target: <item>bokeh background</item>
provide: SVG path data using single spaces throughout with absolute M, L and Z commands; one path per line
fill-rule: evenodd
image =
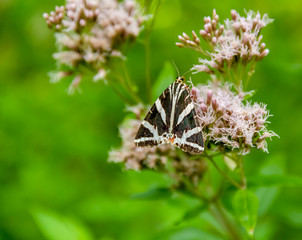
M 145 191 L 155 186 L 165 186 L 167 179 L 153 172 L 122 171 L 122 166 L 107 162 L 108 150 L 119 146 L 118 127 L 126 114 L 123 103 L 109 87 L 100 82 L 85 81 L 82 85 L 82 93 L 69 96 L 65 93 L 69 83 L 50 84 L 47 73 L 56 68 L 52 55 L 55 49 L 54 35 L 46 26 L 42 13 L 52 11 L 55 5 L 61 5 L 65 1 L 15 0 L 0 0 L 0 239 L 84 239 L 114 240 L 119 239 L 169 239 L 173 240 L 192 239 L 218 239 L 203 232 L 212 220 L 206 213 L 195 219 L 176 225 L 186 210 L 195 203 L 192 199 L 181 197 L 167 200 L 141 201 L 130 198 L 133 194 Z M 152 65 L 152 79 L 156 79 L 166 61 L 174 60 L 181 72 L 187 71 L 198 58 L 194 52 L 176 47 L 177 35 L 183 32 L 198 31 L 202 26 L 202 17 L 210 15 L 214 7 L 222 20 L 230 15 L 230 9 L 236 9 L 244 16 L 244 8 L 267 13 L 276 20 L 263 31 L 264 39 L 271 53 L 257 65 L 256 72 L 249 87 L 257 90 L 253 100 L 266 103 L 272 114 L 270 128 L 281 136 L 269 143 L 270 154 L 254 151 L 246 159 L 246 170 L 249 177 L 257 172 L 302 175 L 302 149 L 301 145 L 302 127 L 302 0 L 276 0 L 234 1 L 162 0 L 151 39 Z M 256 190 L 261 199 L 258 226 L 256 233 L 257 239 L 302 239 L 302 192 L 300 188 L 290 187 L 267 187 Z M 128 65 L 133 78 L 144 90 L 144 53 L 142 44 L 136 44 L 129 53 Z M 195 82 L 206 82 L 207 76 L 201 74 L 194 77 Z M 140 96 L 147 95 L 141 90 Z

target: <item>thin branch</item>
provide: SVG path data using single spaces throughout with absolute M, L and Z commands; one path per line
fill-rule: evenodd
M 230 177 L 223 171 L 222 171 L 210 155 L 207 155 L 205 152 L 205 156 L 207 157 L 217 170 L 222 176 L 236 187 L 239 189 L 242 189 L 242 186 L 237 182 Z

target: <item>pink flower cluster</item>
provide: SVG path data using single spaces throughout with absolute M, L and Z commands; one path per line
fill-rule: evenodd
M 223 72 L 225 71 L 225 66 L 230 67 L 235 64 L 241 63 L 246 65 L 253 60 L 259 61 L 265 57 L 269 52 L 262 40 L 263 36 L 260 35 L 261 29 L 274 20 L 268 18 L 267 14 L 261 16 L 259 12 L 256 13 L 252 11 L 246 12 L 246 17 L 242 17 L 234 10 L 231 11 L 232 20 L 226 19 L 222 26 L 219 22 L 219 18 L 214 8 L 212 17 L 204 17 L 204 28 L 199 32 L 203 40 L 208 44 L 208 48 L 202 48 L 200 39 L 194 31 L 192 33 L 192 40 L 187 34 L 183 33 L 183 36 L 178 37 L 181 42 L 176 44 L 177 46 L 191 48 L 205 55 L 208 58 L 202 58 L 199 60 L 200 64 L 196 65 L 191 69 L 196 72 L 204 72 L 212 74 L 216 71 Z
M 267 123 L 268 123 L 267 119 L 270 115 L 264 104 L 253 103 L 244 101 L 244 93 L 239 94 L 239 95 L 233 92 L 230 85 L 222 86 L 216 83 L 211 83 L 207 85 L 201 85 L 192 88 L 191 95 L 194 102 L 198 118 L 203 130 L 204 137 L 206 144 L 211 143 L 222 148 L 222 152 L 226 150 L 225 148 L 235 149 L 242 155 L 249 153 L 251 147 L 256 147 L 268 153 L 266 139 L 277 135 L 273 132 L 266 129 Z
M 122 1 L 114 0 L 66 0 L 66 6 L 57 6 L 54 11 L 43 15 L 46 20 L 48 27 L 56 32 L 55 36 L 56 38 L 58 50 L 53 56 L 61 65 L 69 66 L 72 70 L 76 68 L 75 72 L 79 70 L 79 65 L 87 66 L 96 73 L 94 77 L 94 81 L 105 79 L 107 72 L 107 65 L 110 58 L 115 57 L 124 58 L 121 48 L 125 43 L 135 40 L 140 31 L 144 18 L 140 13 L 138 4 L 133 0 L 126 0 Z M 65 75 L 59 72 L 57 76 L 53 76 L 56 81 Z
M 126 169 L 131 169 L 138 170 L 148 168 L 153 169 L 160 168 L 166 164 L 168 157 L 169 153 L 171 153 L 172 149 L 170 145 L 162 145 L 158 147 L 154 147 L 150 148 L 146 147 L 144 148 L 136 146 L 134 142 L 135 137 L 138 129 L 142 121 L 133 119 L 125 122 L 120 126 L 120 136 L 122 140 L 122 145 L 120 149 L 111 151 L 109 154 L 109 161 L 114 162 L 124 162 Z

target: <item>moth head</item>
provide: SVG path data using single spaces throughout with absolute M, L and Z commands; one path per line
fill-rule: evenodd
M 179 82 L 183 83 L 185 80 L 184 76 L 180 76 L 176 78 L 176 81 Z

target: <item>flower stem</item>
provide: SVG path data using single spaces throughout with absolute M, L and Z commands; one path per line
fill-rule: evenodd
M 243 162 L 242 158 L 239 158 L 238 165 L 240 170 L 241 180 L 241 188 L 244 189 L 247 187 L 247 182 L 244 170 Z
M 128 104 L 133 104 L 133 102 L 121 93 L 118 89 L 114 84 L 110 84 L 110 81 L 109 84 L 113 90 L 120 98 L 120 99 Z
M 222 176 L 236 187 L 239 189 L 243 188 L 242 187 L 241 185 L 230 177 L 223 171 L 222 171 L 211 156 L 205 153 L 206 158 L 207 157 L 217 170 Z
M 210 212 L 224 229 L 227 232 L 231 239 L 236 240 L 241 240 L 241 238 L 236 228 L 233 223 L 228 217 L 226 214 L 224 209 L 218 201 L 217 198 L 211 198 L 209 199 L 202 194 L 197 187 L 193 185 L 188 181 L 184 179 L 182 179 L 188 191 L 197 198 L 204 204 L 207 205 Z
M 234 226 L 233 224 L 227 216 L 224 210 L 221 205 L 218 201 L 213 201 L 210 205 L 210 211 L 218 221 L 228 233 L 232 240 L 241 240 L 241 238 L 237 230 Z
M 150 38 L 149 33 L 146 33 L 145 41 L 144 46 L 145 44 L 145 73 L 146 83 L 147 99 L 148 103 L 151 103 L 151 88 L 150 65 Z
M 138 97 L 138 95 L 136 93 L 135 89 L 133 89 L 134 84 L 132 82 L 129 75 L 128 70 L 124 61 L 123 60 L 122 65 L 125 78 L 124 84 L 131 94 L 131 95 L 136 102 L 139 103 L 143 101 Z

